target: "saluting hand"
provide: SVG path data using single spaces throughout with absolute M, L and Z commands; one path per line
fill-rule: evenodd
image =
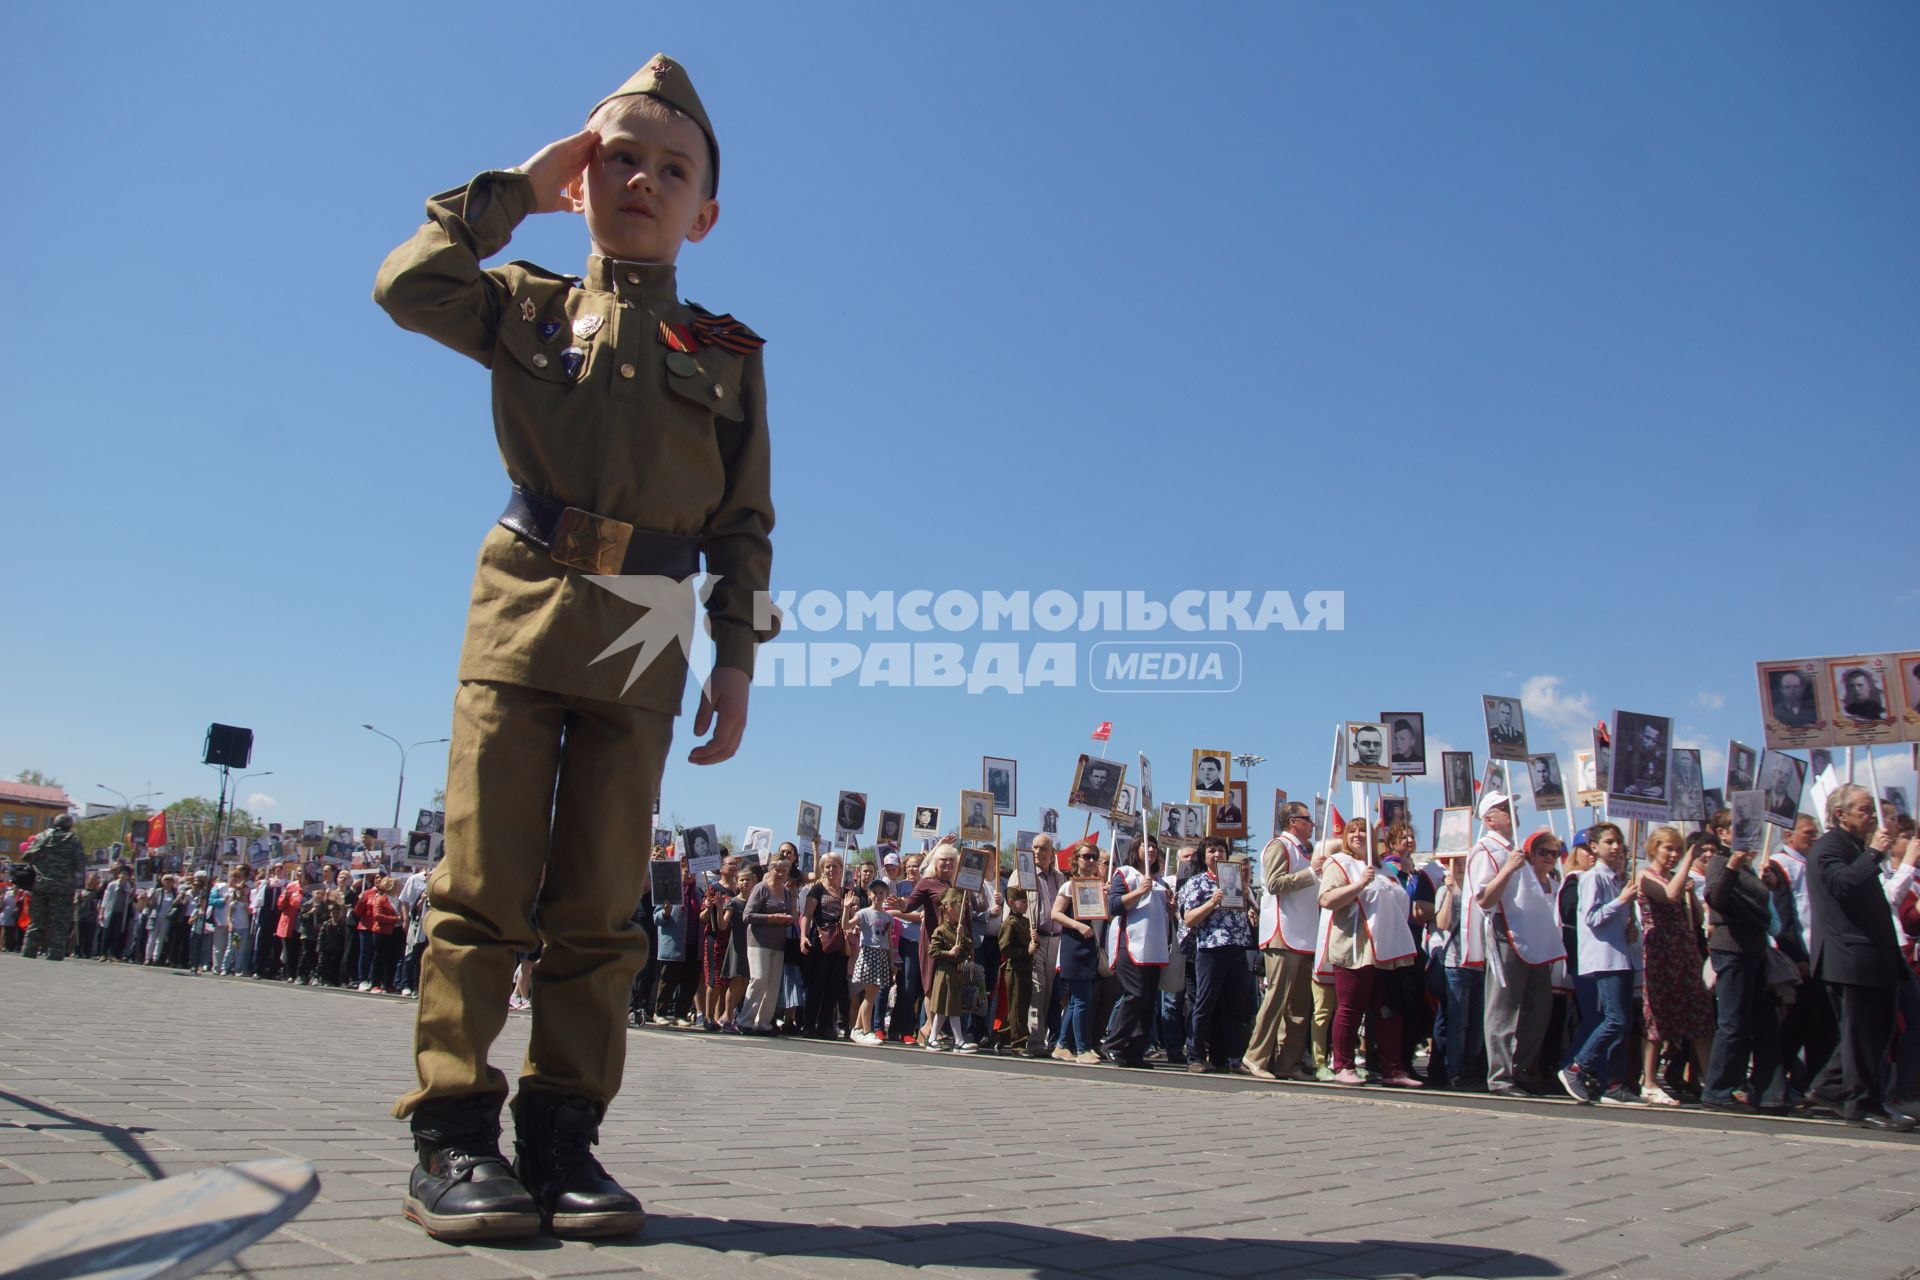
M 598 132 L 591 130 L 584 130 L 574 135 L 548 144 L 520 166 L 530 179 L 535 195 L 535 212 L 582 212 L 584 208 L 583 171 L 593 156 L 599 141 Z

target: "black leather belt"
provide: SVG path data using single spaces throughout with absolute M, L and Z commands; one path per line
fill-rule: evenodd
M 585 573 L 605 575 L 649 575 L 685 579 L 699 573 L 700 540 L 695 537 L 648 531 L 553 500 L 515 485 L 498 523 L 522 538 L 547 551 L 554 561 Z

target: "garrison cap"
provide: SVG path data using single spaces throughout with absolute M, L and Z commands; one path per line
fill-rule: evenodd
M 588 120 L 602 107 L 616 98 L 639 95 L 650 96 L 687 115 L 699 126 L 708 141 L 712 168 L 712 189 L 717 193 L 719 162 L 719 149 L 714 129 L 684 67 L 663 53 L 657 53 L 616 91 L 600 101 L 589 113 Z

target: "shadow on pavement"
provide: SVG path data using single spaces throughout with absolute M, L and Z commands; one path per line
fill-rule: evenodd
M 151 1179 L 158 1180 L 166 1175 L 151 1157 L 137 1136 L 151 1132 L 149 1128 L 126 1128 L 100 1123 L 50 1106 L 44 1103 L 0 1089 L 0 1101 L 49 1117 L 59 1122 L 54 1124 L 24 1124 L 17 1127 L 29 1130 L 52 1129 L 71 1129 L 98 1134 L 135 1164 Z
M 1530 1254 L 1450 1243 L 1381 1239 L 1349 1241 L 1280 1239 L 1189 1234 L 1117 1239 L 1064 1229 L 987 1219 L 877 1227 L 744 1220 L 730 1221 L 694 1215 L 652 1217 L 643 1233 L 627 1239 L 596 1242 L 595 1252 L 634 1250 L 634 1262 L 644 1263 L 647 1248 L 670 1244 L 737 1256 L 743 1268 L 755 1258 L 809 1258 L 890 1263 L 904 1267 L 953 1266 L 1040 1277 L 1102 1273 L 1134 1265 L 1169 1265 L 1187 1271 L 1240 1277 L 1327 1275 L 1379 1280 L 1396 1276 L 1464 1273 L 1504 1280 L 1566 1275 L 1552 1261 Z M 561 1242 L 541 1236 L 521 1243 L 489 1246 L 484 1252 L 559 1249 Z

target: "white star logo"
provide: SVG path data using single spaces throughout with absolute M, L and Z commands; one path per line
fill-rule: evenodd
M 632 666 L 622 690 L 623 695 L 652 663 L 677 642 L 704 693 L 714 665 L 714 648 L 710 636 L 710 625 L 699 627 L 700 651 L 695 653 L 695 614 L 721 580 L 721 575 L 703 574 L 696 589 L 694 579 L 681 580 L 659 575 L 584 575 L 587 580 L 646 611 L 588 664 L 593 665 L 627 649 L 636 649 Z

